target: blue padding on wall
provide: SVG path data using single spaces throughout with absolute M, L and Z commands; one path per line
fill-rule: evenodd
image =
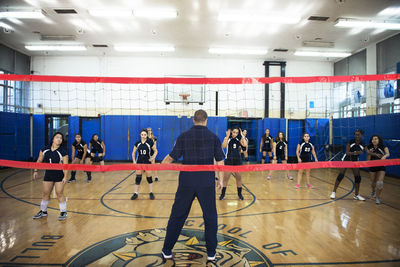
M 396 141 L 386 141 L 384 142 L 385 144 L 388 148 L 390 153 L 390 157 L 388 158 L 400 158 L 400 141 L 398 140 Z M 398 166 L 387 166 L 386 168 L 387 174 L 397 176 L 395 177 L 400 177 L 400 166 L 396 165 Z
M 36 159 L 38 158 L 40 150 L 44 147 L 45 143 L 45 115 L 40 114 L 38 115 L 33 115 L 33 158 Z
M 26 160 L 30 158 L 30 115 L 28 114 L 11 113 L 5 112 L 0 112 L 0 159 L 19 160 Z
M 30 114 L 16 114 L 16 119 L 15 123 L 16 127 L 16 140 L 15 138 L 16 155 L 15 160 L 19 160 L 21 161 L 26 160 L 30 158 Z
M 72 145 L 75 140 L 75 138 L 74 140 L 75 134 L 79 133 L 79 116 L 71 116 L 69 117 L 68 126 L 68 145 L 69 143 L 68 151 L 69 157 L 71 157 L 72 149 Z M 83 139 L 86 143 L 87 141 Z
M 296 152 L 297 146 L 302 138 L 302 136 L 304 132 L 304 120 L 289 120 L 288 125 L 288 134 L 287 139 L 288 137 L 288 153 L 289 157 L 296 157 Z

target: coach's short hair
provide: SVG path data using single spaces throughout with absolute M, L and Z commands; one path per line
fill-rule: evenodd
M 199 109 L 201 110 L 197 110 L 194 114 L 194 118 L 193 118 L 195 122 L 203 122 L 207 120 L 208 116 L 206 112 L 206 111 Z

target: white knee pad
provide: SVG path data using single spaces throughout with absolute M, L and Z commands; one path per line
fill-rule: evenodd
M 376 185 L 378 189 L 383 189 L 383 185 L 385 183 L 382 181 L 378 181 L 377 180 Z

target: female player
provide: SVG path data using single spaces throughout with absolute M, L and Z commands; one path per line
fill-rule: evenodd
M 76 133 L 78 134 L 75 134 L 75 140 L 73 144 L 72 145 L 72 164 L 83 164 L 88 160 L 90 159 L 86 158 L 87 152 L 87 146 L 86 142 L 83 141 L 80 133 Z M 71 171 L 71 177 L 67 183 L 76 182 L 76 171 Z M 87 172 L 88 180 L 90 180 L 90 177 L 89 172 Z M 77 152 L 76 158 L 75 156 L 75 152 Z
M 265 162 L 267 152 L 269 157 L 270 161 L 272 158 L 272 147 L 273 139 L 270 135 L 270 130 L 268 129 L 266 129 L 264 134 L 261 138 L 260 145 L 260 153 L 262 153 L 262 159 L 261 163 L 264 164 Z
M 60 213 L 58 220 L 65 220 L 67 217 L 67 213 L 66 200 L 63 194 L 64 186 L 67 181 L 67 171 L 59 170 L 46 170 L 45 172 L 43 184 L 42 189 L 42 198 L 40 206 L 40 210 L 37 214 L 33 216 L 33 219 L 38 219 L 43 217 L 47 217 L 47 209 L 50 199 L 50 195 L 54 187 L 56 192 L 59 203 Z M 51 144 L 41 149 L 37 162 L 40 163 L 68 164 L 68 155 L 66 151 L 60 147 L 63 141 L 63 133 L 57 132 L 52 136 Z M 34 169 L 33 180 L 36 180 L 38 175 L 38 171 Z
M 241 165 L 242 163 L 240 152 L 240 146 L 247 146 L 245 139 L 244 139 L 240 129 L 237 127 L 232 128 L 232 132 L 229 128 L 226 132 L 226 136 L 222 144 L 222 148 L 227 148 L 227 152 L 225 161 L 225 165 Z M 242 200 L 244 199 L 242 195 L 242 184 L 241 173 L 235 171 L 234 175 L 236 179 L 237 189 L 239 199 Z M 224 175 L 222 183 L 223 185 L 221 194 L 219 198 L 220 200 L 224 200 L 227 185 L 231 174 L 230 172 L 224 172 Z
M 155 158 L 158 152 L 156 147 L 154 143 L 148 136 L 147 130 L 143 129 L 140 133 L 141 139 L 134 146 L 132 154 L 133 164 L 150 164 Z M 138 192 L 142 178 L 143 171 L 137 169 L 137 173 L 135 181 L 135 193 L 132 195 L 131 200 L 134 200 L 138 198 Z M 145 171 L 148 184 L 149 184 L 149 195 L 151 200 L 156 199 L 152 191 L 153 189 L 153 184 L 152 175 L 151 171 Z M 151 150 L 155 150 L 153 156 L 150 156 Z M 138 152 L 138 156 L 136 161 L 135 156 L 136 152 Z
M 382 138 L 378 135 L 373 135 L 370 140 L 369 144 L 366 149 L 367 153 L 367 160 L 382 160 L 387 158 L 390 156 L 389 149 L 385 146 L 384 146 Z M 371 198 L 376 197 L 376 204 L 381 204 L 381 194 L 383 187 L 383 181 L 385 176 L 386 168 L 383 166 L 379 166 L 377 167 L 373 167 L 369 168 L 371 181 L 371 186 L 372 190 L 371 194 Z
M 147 127 L 148 137 L 149 138 L 154 142 L 154 146 L 157 146 L 157 139 L 153 134 L 152 128 L 149 127 L 148 129 Z M 157 171 L 154 171 L 155 176 L 154 180 L 156 181 L 154 182 L 158 182 L 158 178 Z M 150 156 L 153 156 L 154 155 L 154 151 L 152 148 Z M 153 160 L 151 163 L 151 164 L 155 164 L 155 156 Z
M 357 129 L 354 133 L 354 138 L 349 141 L 346 146 L 346 152 L 341 161 L 358 161 L 360 155 L 364 152 L 365 145 L 362 141 L 363 134 L 364 134 L 363 130 Z M 355 192 L 354 199 L 358 200 L 365 201 L 365 198 L 360 195 L 359 191 L 361 179 L 360 172 L 359 168 L 352 168 L 353 173 L 355 181 Z M 340 183 L 344 177 L 345 173 L 347 169 L 345 168 L 341 168 L 336 180 L 333 191 L 330 197 L 331 199 L 335 199 L 336 195 L 336 191 Z
M 247 135 L 247 131 L 245 128 L 242 132 L 243 138 L 244 138 L 247 145 L 247 146 L 242 146 L 241 144 L 241 154 L 243 154 L 247 165 L 249 164 L 248 152 L 248 138 L 246 137 Z
M 296 150 L 296 153 L 299 164 L 300 163 L 312 162 L 312 155 L 317 163 L 318 161 L 315 151 L 314 146 L 309 142 L 310 136 L 308 133 L 304 133 L 302 139 L 299 143 Z M 299 169 L 298 174 L 296 188 L 297 190 L 300 186 L 300 185 L 302 177 L 303 169 Z M 310 183 L 310 169 L 306 169 L 306 177 L 307 187 L 312 189 L 312 185 Z
M 104 160 L 106 149 L 104 142 L 99 138 L 98 134 L 93 134 L 89 144 L 88 152 L 90 153 L 90 161 L 88 161 L 88 164 L 92 164 L 94 162 L 100 162 L 100 165 L 104 165 Z M 92 181 L 91 180 L 91 172 L 87 172 L 88 176 L 88 182 Z M 96 155 L 97 152 L 97 157 Z
M 282 164 L 287 164 L 288 156 L 288 144 L 284 133 L 280 131 L 279 133 L 278 131 L 278 135 L 273 143 L 273 159 L 272 163 L 275 164 L 280 160 Z M 288 179 L 293 180 L 293 177 L 289 175 L 289 170 L 286 170 L 286 175 Z M 269 179 L 270 179 L 272 175 L 272 171 L 270 171 Z

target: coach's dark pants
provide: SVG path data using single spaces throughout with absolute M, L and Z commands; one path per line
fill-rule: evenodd
M 175 200 L 172 209 L 169 221 L 168 222 L 167 231 L 164 243 L 163 250 L 164 252 L 170 254 L 180 234 L 181 230 L 190 211 L 192 203 L 195 197 L 197 197 L 203 212 L 204 223 L 205 227 L 205 237 L 208 256 L 214 256 L 216 252 L 217 242 L 217 215 L 215 193 L 215 187 L 185 187 L 179 186 L 175 196 Z

